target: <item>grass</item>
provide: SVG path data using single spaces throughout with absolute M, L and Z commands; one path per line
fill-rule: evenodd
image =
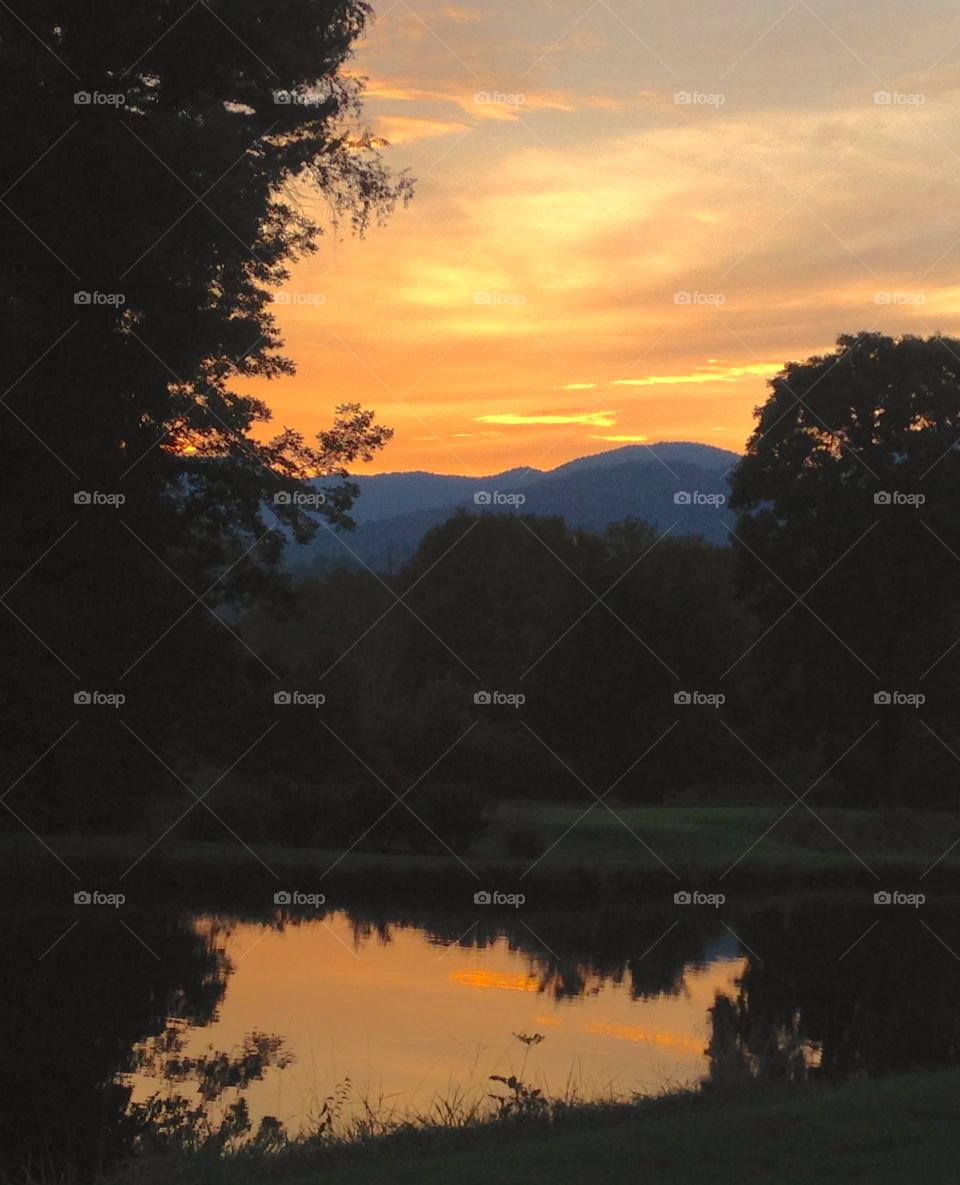
M 127 884 L 148 891 L 152 883 L 189 890 L 213 890 L 241 879 L 257 894 L 286 881 L 302 887 L 323 883 L 329 895 L 363 896 L 382 887 L 386 875 L 393 893 L 422 892 L 425 887 L 463 891 L 468 887 L 520 887 L 541 899 L 577 893 L 579 900 L 647 888 L 706 887 L 723 883 L 740 888 L 812 888 L 875 883 L 867 868 L 907 885 L 939 860 L 928 883 L 946 883 L 960 871 L 960 844 L 942 860 L 945 849 L 960 835 L 960 819 L 953 815 L 837 809 L 818 810 L 822 823 L 800 805 L 782 819 L 783 809 L 772 807 L 638 807 L 615 804 L 612 811 L 598 805 L 584 817 L 582 804 L 504 803 L 485 834 L 463 855 L 476 877 L 448 853 L 325 851 L 257 843 L 255 836 L 247 837 L 262 863 L 225 832 L 222 844 L 165 839 L 138 863 Z M 110 885 L 147 850 L 155 836 L 133 837 L 48 836 L 51 849 L 82 877 Z M 9 886 L 48 875 L 58 867 L 29 834 L 0 835 L 0 876 Z M 523 838 L 522 854 L 517 854 L 517 834 Z M 75 882 L 63 871 L 64 886 Z
M 635 1104 L 576 1107 L 550 1120 L 485 1124 L 461 1129 L 411 1129 L 344 1148 L 323 1149 L 305 1140 L 273 1153 L 252 1151 L 212 1162 L 186 1156 L 137 1162 L 118 1182 L 247 1185 L 269 1181 L 290 1185 L 516 1185 L 548 1180 L 551 1185 L 579 1185 L 593 1180 L 642 1185 L 826 1185 L 855 1182 L 890 1185 L 916 1180 L 931 1185 L 956 1181 L 957 1130 L 960 1119 L 960 1071 L 949 1070 L 856 1081 L 844 1085 L 752 1089 L 733 1095 L 677 1096 Z

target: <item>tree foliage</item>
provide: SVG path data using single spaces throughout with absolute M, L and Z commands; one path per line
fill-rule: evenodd
M 858 756 L 864 798 L 900 797 L 907 792 L 906 751 L 926 743 L 915 706 L 875 703 L 875 694 L 925 695 L 925 719 L 950 725 L 958 674 L 950 653 L 960 625 L 960 343 L 944 336 L 894 338 L 875 333 L 841 336 L 834 352 L 787 365 L 773 381 L 745 456 L 732 475 L 732 505 L 740 514 L 736 531 L 742 590 L 757 604 L 766 635 L 753 657 L 769 695 L 778 701 L 785 736 L 827 734 L 837 756 L 873 723 L 876 733 Z
M 224 656 L 239 649 L 207 610 L 262 587 L 286 539 L 315 529 L 290 495 L 308 475 L 332 478 L 318 518 L 347 527 L 354 489 L 343 479 L 349 465 L 369 458 L 391 435 L 358 405 L 343 401 L 334 424 L 311 443 L 292 427 L 266 437 L 267 405 L 242 391 L 246 379 L 288 376 L 294 363 L 284 355 L 270 301 L 293 263 L 314 251 L 323 232 L 363 231 L 411 194 L 409 178 L 391 176 L 361 118 L 361 82 L 348 72 L 349 54 L 372 12 L 361 0 L 213 0 L 197 5 L 185 0 L 37 0 L 21 21 L 3 13 L 0 60 L 5 86 L 0 121 L 0 171 L 6 180 L 0 219 L 5 327 L 0 447 L 9 538 L 0 566 L 9 654 L 22 676 L 3 702 L 10 773 L 19 772 L 53 741 L 72 715 L 72 693 L 87 687 L 126 692 L 132 724 L 155 739 L 207 709 L 217 689 L 238 680 Z M 101 756 L 89 777 L 119 787 L 105 811 L 123 824 L 121 781 L 137 767 L 119 730 L 101 717 L 84 721 L 85 749 Z M 62 780 L 81 732 L 49 764 L 49 779 Z

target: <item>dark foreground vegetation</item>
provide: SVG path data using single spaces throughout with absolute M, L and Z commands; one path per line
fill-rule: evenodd
M 901 1185 L 906 1179 L 946 1185 L 956 1179 L 956 1129 L 960 1118 L 960 1074 L 951 1070 L 854 1081 L 843 1086 L 756 1088 L 732 1093 L 685 1095 L 633 1104 L 559 1107 L 538 1115 L 512 1116 L 492 1123 L 404 1128 L 388 1135 L 359 1135 L 347 1143 L 308 1138 L 285 1145 L 250 1149 L 222 1158 L 187 1152 L 144 1160 L 108 1179 L 118 1185 L 182 1182 L 186 1185 L 245 1185 L 272 1180 L 280 1185 L 448 1185 L 453 1181 L 467 1185 L 522 1185 L 541 1180 L 579 1185 L 588 1180 L 686 1185 L 693 1180 L 711 1185 L 824 1185 L 862 1181 L 875 1185 Z

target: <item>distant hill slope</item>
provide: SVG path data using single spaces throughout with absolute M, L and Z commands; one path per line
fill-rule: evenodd
M 733 516 L 719 500 L 728 497 L 727 474 L 740 457 L 727 450 L 692 443 L 666 442 L 647 447 L 634 445 L 575 460 L 547 472 L 534 469 L 516 469 L 482 478 L 415 472 L 355 477 L 361 493 L 352 513 L 358 529 L 338 535 L 322 528 L 310 545 L 287 547 L 287 564 L 300 574 L 321 573 L 335 563 L 365 564 L 379 571 L 392 571 L 410 558 L 426 532 L 462 508 L 479 513 L 519 512 L 547 516 L 562 516 L 571 526 L 600 530 L 627 517 L 642 518 L 663 532 L 702 536 L 717 543 L 726 543 Z M 677 503 L 674 495 L 690 494 L 690 501 Z

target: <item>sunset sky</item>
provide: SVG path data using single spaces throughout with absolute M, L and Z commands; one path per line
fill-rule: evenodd
M 297 266 L 275 310 L 299 375 L 246 389 L 269 400 L 276 429 L 286 424 L 311 435 L 328 423 L 337 402 L 360 401 L 397 432 L 371 471 L 418 469 L 480 475 L 523 464 L 549 469 L 573 457 L 639 441 L 689 439 L 742 449 L 768 377 L 786 360 L 829 349 L 842 331 L 959 332 L 960 248 L 955 228 L 960 195 L 960 9 L 940 0 L 731 0 L 719 6 L 696 0 L 529 0 L 446 5 L 384 0 L 350 70 L 368 78 L 366 109 L 371 128 L 389 141 L 388 162 L 418 178 L 415 201 L 362 241 L 326 239 L 317 255 Z

